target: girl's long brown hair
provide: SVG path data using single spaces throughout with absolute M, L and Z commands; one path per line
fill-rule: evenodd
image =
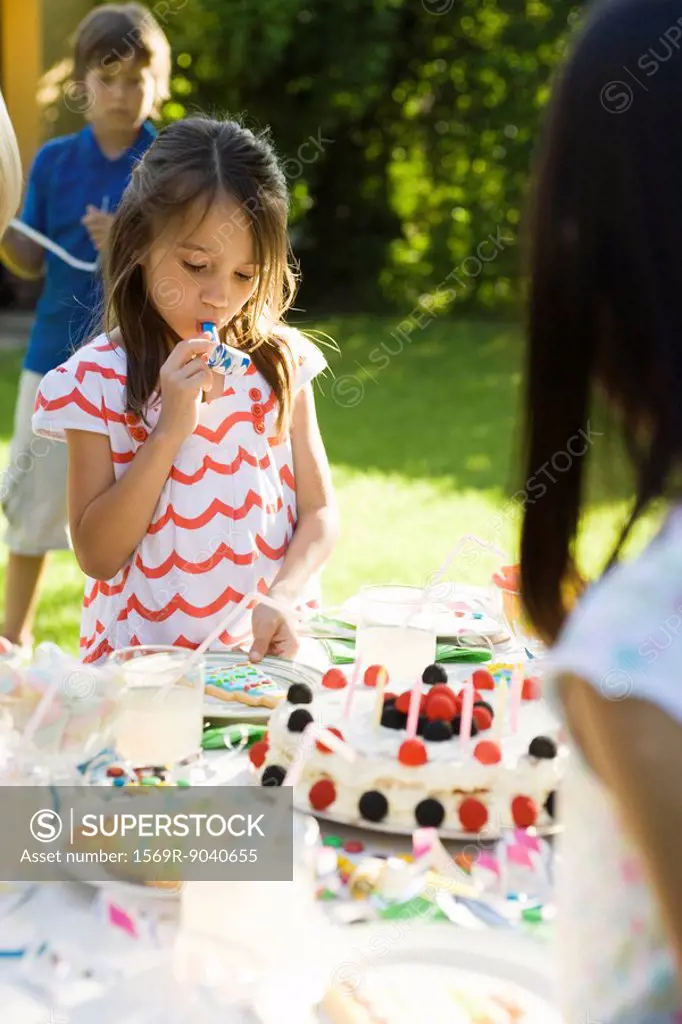
M 250 226 L 256 249 L 256 260 L 260 268 L 256 292 L 239 316 L 221 332 L 221 340 L 248 352 L 256 366 L 274 390 L 278 405 L 277 430 L 285 429 L 290 421 L 294 364 L 291 350 L 284 340 L 292 331 L 280 322 L 295 296 L 295 277 L 291 268 L 287 229 L 288 193 L 286 182 L 266 133 L 256 135 L 236 122 L 193 117 L 164 128 L 135 169 L 114 221 L 105 260 L 105 331 L 119 327 L 128 360 L 126 410 L 144 417 L 149 402 L 157 394 L 160 370 L 178 338 L 149 299 L 142 263 L 156 235 L 172 218 L 180 217 L 197 205 L 205 211 L 224 194 L 234 199 Z M 222 225 L 219 243 L 229 245 L 234 223 Z
M 529 315 L 525 407 L 525 492 L 521 548 L 522 591 L 530 620 L 544 639 L 555 640 L 581 586 L 574 551 L 586 501 L 587 462 L 606 442 L 590 429 L 589 418 L 601 396 L 606 396 L 628 452 L 634 478 L 632 507 L 606 569 L 616 561 L 633 526 L 660 498 L 680 501 L 679 475 L 682 462 L 682 263 L 679 250 L 682 237 L 682 133 L 676 130 L 682 110 L 682 61 L 677 57 L 652 62 L 650 55 L 665 51 L 666 34 L 682 11 L 680 0 L 622 0 L 596 5 L 556 83 L 536 167 L 529 241 Z M 646 86 L 633 87 L 626 73 L 631 67 L 646 75 Z

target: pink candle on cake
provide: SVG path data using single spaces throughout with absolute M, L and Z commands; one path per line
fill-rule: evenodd
M 411 694 L 406 727 L 406 734 L 408 739 L 412 739 L 416 737 L 418 725 L 422 691 L 422 682 L 420 678 L 416 677 Z
M 470 743 L 473 717 L 474 693 L 473 683 L 469 681 L 465 683 L 463 690 L 462 705 L 459 736 L 462 748 L 464 754 L 468 753 Z
M 524 673 L 522 665 L 515 665 L 512 673 L 512 677 L 509 700 L 510 706 L 510 728 L 512 733 L 517 733 L 519 725 L 519 714 L 522 696 L 523 682 Z
M 349 683 L 347 691 L 343 714 L 343 718 L 347 719 L 350 713 L 354 693 L 362 674 L 362 664 L 360 660 L 356 658 L 352 674 Z
M 495 729 L 498 739 L 502 740 L 505 730 L 505 722 L 509 690 L 509 686 L 505 677 L 503 675 L 498 684 L 496 695 L 495 718 L 494 723 Z

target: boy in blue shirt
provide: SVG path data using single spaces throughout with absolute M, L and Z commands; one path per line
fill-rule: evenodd
M 108 236 L 112 216 L 127 185 L 134 166 L 152 142 L 155 132 L 149 120 L 169 93 L 171 62 L 168 40 L 149 10 L 136 3 L 114 3 L 95 8 L 78 26 L 74 43 L 74 81 L 69 91 L 88 123 L 79 133 L 51 140 L 38 151 L 30 175 L 21 220 L 85 263 L 95 264 Z M 45 277 L 19 385 L 9 466 L 0 484 L 0 499 L 9 524 L 5 539 L 9 549 L 1 638 L 24 647 L 30 645 L 40 580 L 48 551 L 69 548 L 66 500 L 66 446 L 33 436 L 30 422 L 41 376 L 60 364 L 93 333 L 101 306 L 101 280 L 98 272 L 76 269 L 17 230 L 10 229 L 0 242 L 0 257 L 14 272 L 26 277 Z

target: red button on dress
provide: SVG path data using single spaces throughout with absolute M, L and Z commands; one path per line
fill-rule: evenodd
M 262 435 L 265 431 L 265 423 L 261 420 L 259 420 L 254 423 L 254 428 L 257 433 Z
M 264 408 L 262 404 L 257 404 L 252 405 L 252 413 L 255 418 L 262 419 L 264 416 Z
M 132 427 L 136 426 L 140 421 L 139 415 L 133 412 L 126 412 L 124 419 L 127 426 Z
M 145 441 L 147 437 L 147 431 L 142 427 L 133 427 L 131 430 L 131 435 L 135 441 L 140 442 L 140 443 Z
M 250 400 L 254 402 L 258 402 L 261 400 L 262 396 L 260 389 L 254 387 L 249 390 L 249 396 Z

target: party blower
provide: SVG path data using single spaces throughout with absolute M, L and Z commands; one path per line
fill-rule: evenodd
M 221 342 L 215 322 L 202 322 L 200 326 L 203 333 L 210 333 L 216 345 L 208 360 L 208 367 L 224 375 L 241 376 L 245 375 L 251 366 L 251 360 L 248 354 Z

